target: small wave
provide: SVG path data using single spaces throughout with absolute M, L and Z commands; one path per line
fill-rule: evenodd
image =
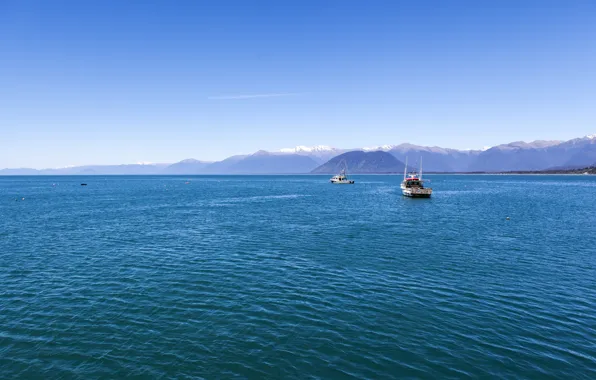
M 263 202 L 281 199 L 295 199 L 305 197 L 309 197 L 312 195 L 300 194 L 289 194 L 285 195 L 273 195 L 261 196 L 239 197 L 221 199 L 215 202 L 212 202 L 211 205 L 214 206 L 229 205 L 239 203 L 254 203 Z

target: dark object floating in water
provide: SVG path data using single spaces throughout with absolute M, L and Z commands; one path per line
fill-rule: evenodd
M 82 183 L 81 186 L 87 186 L 87 184 L 86 183 Z

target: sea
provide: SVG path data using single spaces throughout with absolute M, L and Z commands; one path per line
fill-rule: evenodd
M 596 379 L 596 176 L 533 175 L 428 175 L 426 179 L 434 191 L 432 199 L 412 199 L 401 196 L 399 175 L 354 176 L 355 185 L 331 185 L 328 176 L 70 176 L 0 177 L 0 379 L 225 379 L 380 379 L 403 378 Z

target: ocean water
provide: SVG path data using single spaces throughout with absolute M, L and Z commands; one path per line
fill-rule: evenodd
M 596 378 L 596 176 L 428 176 L 435 191 L 432 199 L 411 199 L 400 196 L 398 176 L 357 176 L 353 186 L 333 186 L 320 176 L 90 177 L 0 177 L 0 378 L 78 379 L 131 377 L 192 379 L 237 378 L 363 379 L 402 378 Z

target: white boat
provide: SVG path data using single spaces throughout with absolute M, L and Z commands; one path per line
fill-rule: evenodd
M 428 188 L 424 187 L 424 182 L 422 179 L 422 161 L 421 159 L 420 173 L 413 171 L 407 174 L 407 157 L 406 160 L 406 166 L 404 170 L 404 179 L 401 184 L 402 194 L 405 196 L 409 197 L 430 198 L 432 194 L 432 188 Z
M 346 172 L 346 169 L 344 169 L 337 175 L 333 176 L 330 180 L 331 183 L 336 184 L 354 184 L 354 180 L 349 179 Z

